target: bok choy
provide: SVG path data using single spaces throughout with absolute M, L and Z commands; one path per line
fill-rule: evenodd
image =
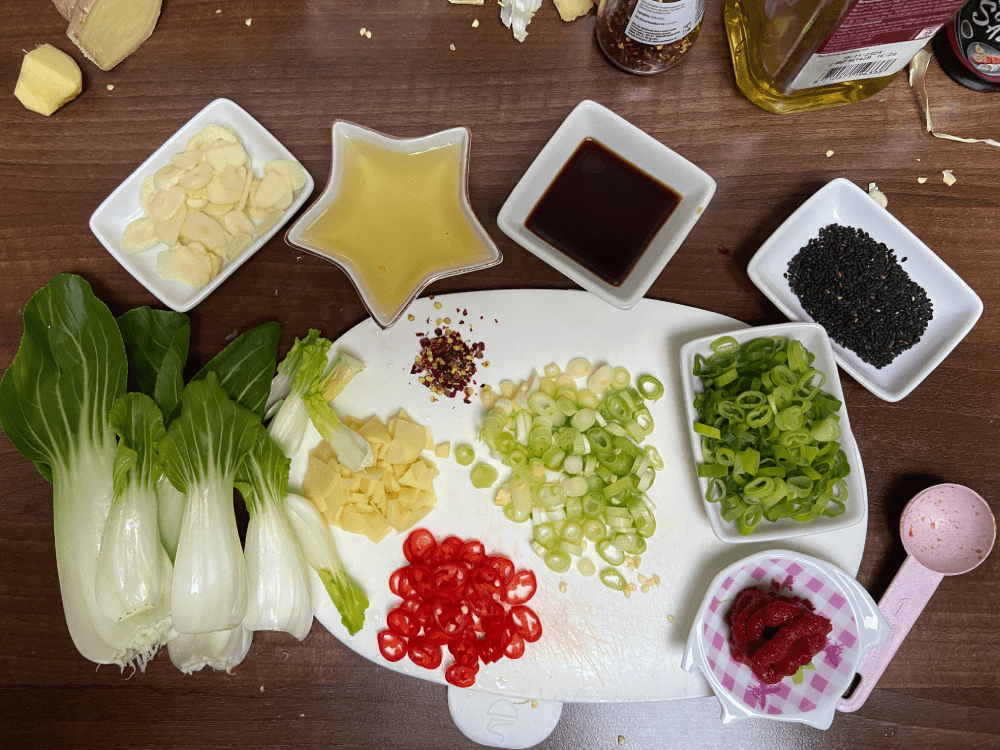
M 139 393 L 127 393 L 119 398 L 112 407 L 109 417 L 111 425 L 120 438 L 113 473 L 114 498 L 105 527 L 98 560 L 96 591 L 98 603 L 107 615 L 118 619 L 155 607 L 163 607 L 165 617 L 169 612 L 169 589 L 172 567 L 160 542 L 157 518 L 156 482 L 163 470 L 155 447 L 164 434 L 160 410 L 151 398 Z
M 176 555 L 171 597 L 174 627 L 178 632 L 192 634 L 234 629 L 241 624 L 247 611 L 248 593 L 247 572 L 236 524 L 233 502 L 233 492 L 236 470 L 254 442 L 259 421 L 256 415 L 234 402 L 222 387 L 216 372 L 208 372 L 203 379 L 190 382 L 181 394 L 181 413 L 171 424 L 159 446 L 166 474 L 175 488 L 186 495 Z
M 109 419 L 110 409 L 126 389 L 127 365 L 126 352 L 114 317 L 81 277 L 61 273 L 30 298 L 23 311 L 24 330 L 19 350 L 0 382 L 0 425 L 17 450 L 32 462 L 53 488 L 53 513 L 57 564 L 66 623 L 76 648 L 85 657 L 97 663 L 144 666 L 168 637 L 170 621 L 158 618 L 158 607 L 120 618 L 109 617 L 97 603 L 96 584 L 99 553 L 114 495 L 114 470 L 118 447 Z
M 284 508 L 290 461 L 262 426 L 257 428 L 255 442 L 237 472 L 236 485 L 244 499 L 249 515 L 245 546 L 245 554 L 249 583 L 249 603 L 243 626 L 249 630 L 277 630 L 287 632 L 302 641 L 310 631 L 313 615 L 309 575 L 299 544 L 286 516 Z
M 184 674 L 190 674 L 207 666 L 230 673 L 234 667 L 240 664 L 248 652 L 252 642 L 252 632 L 241 625 L 233 629 L 199 634 L 180 633 L 168 643 L 168 654 L 174 666 Z
M 348 577 L 337 552 L 330 527 L 313 505 L 306 499 L 290 492 L 285 498 L 285 512 L 296 534 L 307 562 L 318 574 L 326 590 L 341 616 L 341 622 L 352 636 L 364 626 L 364 613 L 369 603 L 363 591 Z
M 297 339 L 285 359 L 278 367 L 278 374 L 272 382 L 268 413 L 277 409 L 270 425 L 270 433 L 286 456 L 292 456 L 299 450 L 309 420 L 333 450 L 341 464 L 352 471 L 359 471 L 374 464 L 374 454 L 366 440 L 341 422 L 330 402 L 364 365 L 356 359 L 346 354 L 340 353 L 331 364 L 327 360 L 331 342 L 321 337 L 319 330 L 311 329 L 304 340 Z

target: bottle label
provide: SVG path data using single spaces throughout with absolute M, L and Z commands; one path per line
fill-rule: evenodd
M 663 45 L 675 42 L 688 35 L 703 18 L 705 0 L 677 0 L 670 2 L 662 2 L 655 0 L 638 0 L 625 31 L 626 35 L 633 40 L 648 45 Z
M 966 0 L 856 0 L 843 15 L 832 32 L 795 78 L 791 86 L 794 91 L 825 85 L 891 75 L 904 68 L 911 59 L 963 4 Z
M 964 7 L 949 26 L 949 37 L 953 39 L 952 47 L 958 51 L 959 56 L 968 68 L 985 80 L 992 82 L 1000 82 L 1000 26 L 1000 3 L 996 0 L 980 0 L 976 2 L 971 2 Z

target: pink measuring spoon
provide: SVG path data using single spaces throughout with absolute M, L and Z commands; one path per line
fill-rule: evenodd
M 944 576 L 969 572 L 983 562 L 992 549 L 996 535 L 996 521 L 986 501 L 975 492 L 961 485 L 939 484 L 918 493 L 905 507 L 899 524 L 904 548 L 909 554 L 877 606 L 891 627 L 890 636 L 879 646 L 868 651 L 857 670 L 862 679 L 851 696 L 838 702 L 837 710 L 849 713 L 861 707 Z

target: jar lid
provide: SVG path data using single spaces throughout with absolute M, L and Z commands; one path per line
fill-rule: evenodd
M 1000 92 L 1000 40 L 991 39 L 989 29 L 1000 23 L 1000 14 L 994 3 L 972 0 L 961 9 L 952 20 L 943 26 L 933 39 L 933 46 L 937 59 L 947 74 L 955 81 L 971 89 L 986 92 Z

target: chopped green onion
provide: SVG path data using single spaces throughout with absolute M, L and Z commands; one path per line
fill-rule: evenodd
M 545 563 L 548 568 L 557 573 L 564 573 L 570 568 L 572 561 L 570 554 L 560 549 L 554 549 L 546 552 L 545 557 Z
M 600 573 L 600 579 L 603 584 L 609 588 L 616 591 L 624 591 L 628 588 L 628 584 L 620 572 L 613 568 L 607 568 Z
M 463 466 L 471 465 L 475 457 L 475 452 L 471 445 L 465 444 L 461 444 L 456 449 L 455 457 L 458 463 Z
M 473 486 L 478 489 L 483 489 L 491 487 L 497 480 L 499 475 L 497 469 L 489 465 L 480 463 L 473 468 L 470 475 Z

